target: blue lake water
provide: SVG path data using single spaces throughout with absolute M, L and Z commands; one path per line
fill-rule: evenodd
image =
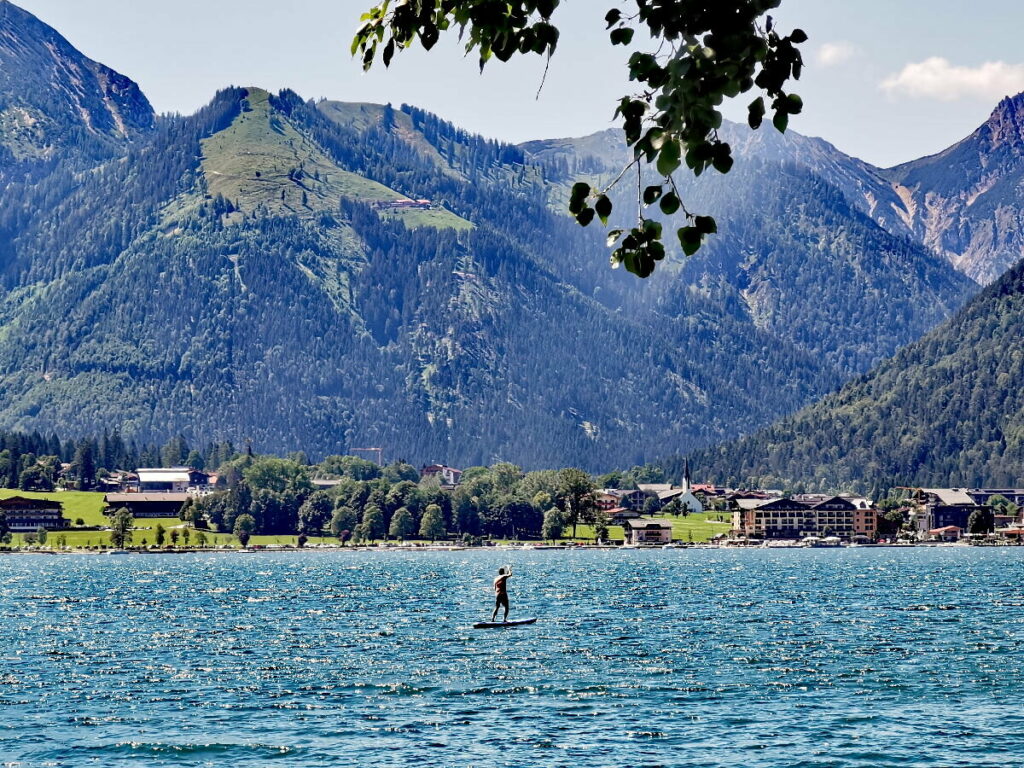
M 695 550 L 681 551 L 330 553 L 124 557 L 0 557 L 0 765 L 35 766 L 585 766 L 589 768 L 632 766 L 1011 766 L 1024 764 L 1024 548 L 778 551 Z M 513 616 L 538 615 L 533 627 L 486 632 L 468 628 L 490 614 L 492 574 L 511 561 Z

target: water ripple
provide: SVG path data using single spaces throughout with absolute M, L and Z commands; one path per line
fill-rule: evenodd
M 0 557 L 0 764 L 14 766 L 233 766 L 502 766 L 842 768 L 1017 765 L 1024 763 L 1019 700 L 1024 690 L 1022 552 L 1013 548 L 808 551 L 509 552 L 268 554 L 259 556 L 199 555 L 189 559 Z M 516 631 L 478 632 L 468 627 L 489 612 L 491 573 L 510 559 L 517 568 L 512 592 L 516 613 L 539 615 L 539 624 Z

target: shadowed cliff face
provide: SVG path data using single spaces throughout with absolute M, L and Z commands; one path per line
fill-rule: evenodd
M 992 282 L 1024 256 L 1024 129 L 1024 98 L 1023 94 L 1001 101 L 987 122 L 961 142 L 938 154 L 905 164 L 884 172 L 906 204 L 908 221 L 916 236 L 930 248 L 946 257 L 961 271 L 983 284 Z
M 150 131 L 156 120 L 151 106 L 136 84 L 128 78 L 84 56 L 51 27 L 6 0 L 0 0 L 0 170 L 21 163 L 49 159 L 71 148 L 89 157 L 101 157 L 117 151 L 120 145 Z

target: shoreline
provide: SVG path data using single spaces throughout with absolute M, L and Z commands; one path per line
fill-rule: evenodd
M 1016 548 L 1023 546 L 1015 542 L 987 542 L 981 543 L 953 542 L 904 542 L 822 546 L 802 545 L 772 545 L 768 544 L 744 545 L 699 544 L 642 546 L 620 545 L 555 545 L 433 546 L 311 546 L 301 547 L 291 546 L 246 548 L 171 548 L 147 550 L 137 549 L 21 549 L 0 550 L 0 556 L 36 555 L 57 556 L 131 556 L 222 554 L 228 555 L 247 554 L 304 553 L 344 552 L 353 554 L 374 553 L 431 552 L 479 552 L 622 551 L 702 550 L 759 551 L 763 550 L 780 551 L 805 550 L 898 549 L 936 548 L 947 549 Z

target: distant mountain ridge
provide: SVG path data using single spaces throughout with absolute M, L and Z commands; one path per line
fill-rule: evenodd
M 289 90 L 274 95 L 257 87 L 225 89 L 194 116 L 154 118 L 139 90 L 79 56 L 57 33 L 8 4 L 4 61 L 31 86 L 58 72 L 94 73 L 83 97 L 66 77 L 49 99 L 30 101 L 14 74 L 1 91 L 9 104 L 33 104 L 56 129 L 11 163 L 19 170 L 0 182 L 0 423 L 17 428 L 90 434 L 115 420 L 126 437 L 252 440 L 257 450 L 332 453 L 377 444 L 391 457 L 467 465 L 507 458 L 530 468 L 574 463 L 593 469 L 640 462 L 748 433 L 817 399 L 928 331 L 960 307 L 978 288 L 886 212 L 901 201 L 881 174 L 818 139 L 729 130 L 741 158 L 732 174 L 685 181 L 688 205 L 720 216 L 721 232 L 693 260 L 673 254 L 651 280 L 641 281 L 607 267 L 603 231 L 579 228 L 564 212 L 565 191 L 575 176 L 608 174 L 622 148 L 609 134 L 518 147 L 472 135 L 417 107 L 305 101 Z
M 0 170 L 23 163 L 50 159 L 71 148 L 94 159 L 112 155 L 117 151 L 116 146 L 152 131 L 156 119 L 151 105 L 132 80 L 82 55 L 57 32 L 8 0 L 0 0 Z
M 982 284 L 991 283 L 1024 256 L 1024 93 L 1002 100 L 985 123 L 964 140 L 938 154 L 901 165 L 883 172 L 904 201 L 906 220 L 916 237 L 937 253 L 943 254 L 959 269 Z

